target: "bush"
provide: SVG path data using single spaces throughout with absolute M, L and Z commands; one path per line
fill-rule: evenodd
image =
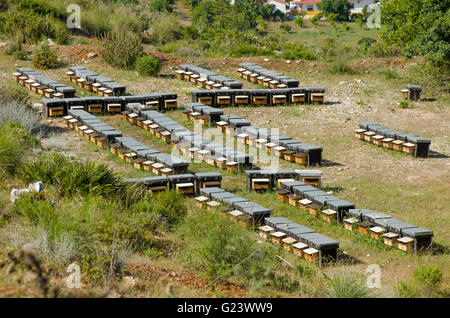
M 170 15 L 163 13 L 155 13 L 151 16 L 150 23 L 151 27 L 150 32 L 148 35 L 150 42 L 162 45 L 173 41 L 179 39 L 188 32 L 188 34 L 193 34 L 198 33 L 197 29 L 190 28 L 188 31 L 186 29 L 182 28 L 179 21 L 175 15 Z
M 104 164 L 100 164 L 90 161 L 83 163 L 71 160 L 60 154 L 56 153 L 49 155 L 42 155 L 37 157 L 34 161 L 25 163 L 21 168 L 20 172 L 23 179 L 28 182 L 32 182 L 36 180 L 40 180 L 48 186 L 52 185 L 56 186 L 59 194 L 65 197 L 72 197 L 76 195 L 80 195 L 84 196 L 91 195 L 98 195 L 107 198 L 122 198 L 126 193 L 126 186 L 120 183 L 120 180 L 110 168 Z
M 282 46 L 283 53 L 281 56 L 282 58 L 291 60 L 300 59 L 311 60 L 315 60 L 316 58 L 314 54 L 309 51 L 306 47 L 300 44 L 286 44 Z
M 169 0 L 153 0 L 148 4 L 149 8 L 151 11 L 162 12 L 173 12 L 173 6 L 172 8 L 173 1 Z
M 337 298 L 363 298 L 372 297 L 373 295 L 371 291 L 366 284 L 365 277 L 356 273 L 344 272 L 339 273 L 329 278 L 324 272 L 323 275 L 329 288 L 330 297 Z
M 29 96 L 22 95 L 29 92 L 24 91 L 21 89 L 19 93 L 4 87 L 0 88 L 0 126 L 8 122 L 17 122 L 23 127 L 30 133 L 36 136 L 40 135 L 43 128 L 40 121 L 40 116 L 30 107 L 24 104 L 23 101 L 28 100 Z M 21 101 L 14 100 L 19 98 Z M 18 85 L 12 85 L 13 87 Z
M 136 60 L 136 69 L 140 76 L 158 76 L 162 66 L 160 61 L 158 58 L 151 55 L 146 55 L 148 56 L 138 57 Z
M 22 165 L 26 151 L 30 148 L 37 145 L 38 141 L 34 138 L 22 127 L 18 124 L 13 122 L 4 122 L 0 124 L 0 171 L 10 175 L 14 175 L 18 168 Z
M 368 48 L 375 44 L 377 42 L 376 40 L 372 38 L 371 38 L 366 37 L 362 38 L 358 41 L 358 45 L 361 45 L 365 47 L 366 48 Z
M 34 55 L 33 60 L 33 64 L 36 68 L 43 69 L 49 69 L 58 67 L 57 51 L 49 46 L 48 42 L 44 41 L 39 47 L 35 54 Z
M 102 54 L 107 63 L 113 66 L 120 68 L 129 69 L 134 66 L 138 57 L 142 55 L 143 51 L 143 47 L 141 42 L 141 38 L 136 34 L 131 32 L 114 32 L 109 34 L 103 38 L 103 47 Z
M 248 231 L 224 218 L 216 213 L 212 213 L 203 209 L 195 211 L 193 216 L 189 217 L 179 230 L 179 234 L 186 240 L 186 250 L 184 254 L 184 261 L 190 266 L 203 272 L 208 278 L 213 279 L 225 274 L 229 272 L 246 279 L 260 279 L 268 272 L 273 263 L 263 245 L 258 245 Z
M 302 16 L 300 15 L 298 15 L 295 20 L 295 22 L 299 27 L 303 27 L 304 23 L 304 20 Z
M 433 289 L 437 288 L 441 283 L 442 282 L 443 274 L 441 270 L 436 266 L 425 266 L 421 265 L 414 273 L 414 276 L 417 281 L 422 284 L 428 288 Z
M 167 220 L 167 223 L 170 227 L 178 223 L 187 216 L 187 209 L 185 203 L 185 199 L 183 195 L 175 191 L 165 191 L 158 194 L 152 201 L 153 206 L 152 211 L 160 215 Z
M 327 69 L 329 73 L 334 74 L 348 74 L 352 75 L 357 73 L 357 71 L 350 66 L 344 59 L 340 58 L 339 58 L 332 62 L 328 69 Z
M 389 70 L 386 70 L 384 73 L 385 79 L 388 80 L 397 79 L 399 78 L 399 74 L 398 76 L 397 72 Z
M 7 113 L 0 115 L 0 120 L 3 121 L 2 117 L 5 118 L 1 115 L 9 115 L 9 111 L 15 112 L 16 111 L 10 108 L 7 110 L 5 105 L 6 101 L 15 102 L 13 101 L 23 104 L 28 104 L 30 100 L 29 90 L 22 86 L 17 85 L 15 81 L 8 81 L 4 87 L 0 87 L 0 97 L 1 109 Z M 1 103 L 2 95 L 5 101 Z M 18 116 L 13 116 L 16 118 Z
M 280 28 L 286 32 L 287 33 L 289 33 L 291 30 L 291 26 L 287 24 L 282 24 L 281 23 Z

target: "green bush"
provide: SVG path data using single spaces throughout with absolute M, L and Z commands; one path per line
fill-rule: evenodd
M 33 60 L 33 64 L 36 68 L 41 69 L 49 69 L 58 67 L 59 63 L 58 62 L 56 49 L 51 48 L 48 43 L 47 41 L 43 41 L 41 45 L 39 47 L 34 55 Z
M 135 66 L 136 61 L 138 57 L 142 55 L 143 51 L 143 47 L 141 42 L 141 38 L 137 34 L 130 32 L 114 32 L 109 34 L 103 38 L 103 46 L 102 55 L 107 63 L 118 68 L 129 69 Z
M 438 266 L 425 266 L 421 265 L 416 271 L 415 269 L 414 276 L 415 278 L 418 282 L 431 289 L 434 289 L 438 287 L 441 283 L 443 278 L 443 274 L 441 270 L 440 270 Z
M 287 24 L 282 24 L 281 23 L 280 28 L 286 32 L 287 33 L 289 33 L 291 30 L 291 26 Z
M 0 87 L 0 98 L 2 97 L 7 100 L 11 101 L 15 101 L 22 104 L 27 104 L 30 102 L 30 98 L 29 91 L 25 87 L 17 85 L 18 84 L 14 81 L 7 81 L 6 85 L 4 87 Z M 6 106 L 2 103 L 4 107 L 0 108 L 1 110 L 6 111 Z M 2 117 L 1 115 L 0 118 Z
M 148 6 L 151 11 L 162 12 L 173 12 L 173 6 L 172 8 L 173 1 L 171 0 L 152 0 L 148 5 Z
M 148 56 L 138 57 L 136 60 L 136 69 L 139 75 L 144 76 L 158 76 L 162 66 L 160 61 L 157 57 L 150 55 L 146 55 Z
M 357 70 L 353 69 L 343 58 L 339 58 L 335 60 L 334 60 L 328 68 L 328 72 L 332 74 L 350 74 L 350 75 L 358 73 Z
M 374 296 L 371 290 L 367 287 L 365 277 L 357 273 L 343 272 L 338 273 L 331 277 L 328 276 L 324 273 L 322 273 L 329 288 L 330 297 L 337 298 L 365 298 Z
M 346 0 L 321 0 L 318 4 L 318 8 L 328 16 L 331 14 L 335 15 L 335 20 L 338 21 L 347 21 L 349 17 L 350 9 L 350 3 Z
M 178 223 L 186 217 L 187 213 L 187 209 L 185 204 L 185 200 L 184 196 L 179 193 L 175 191 L 165 191 L 158 194 L 152 201 L 152 209 L 153 213 L 159 215 L 165 219 L 168 226 L 171 227 Z
M 273 259 L 270 258 L 265 246 L 258 244 L 248 231 L 234 223 L 224 218 L 216 213 L 201 209 L 194 212 L 194 215 L 188 218 L 179 229 L 179 234 L 186 242 L 186 250 L 183 254 L 185 262 L 190 266 L 204 273 L 208 278 L 213 279 L 225 274 L 230 273 L 246 279 L 261 279 L 268 273 L 273 265 Z
M 390 70 L 386 70 L 384 73 L 385 79 L 388 80 L 397 79 L 399 78 L 399 74 L 398 76 L 397 72 Z
M 315 55 L 311 52 L 304 46 L 300 44 L 286 44 L 281 47 L 283 53 L 281 56 L 282 58 L 287 59 L 293 60 L 297 59 L 314 60 L 316 59 Z
M 304 23 L 304 20 L 302 16 L 300 15 L 298 15 L 295 20 L 295 22 L 299 27 L 303 27 Z
M 112 198 L 121 198 L 125 196 L 126 192 L 126 186 L 120 183 L 120 180 L 110 168 L 104 164 L 100 164 L 90 161 L 84 163 L 71 160 L 60 154 L 56 153 L 49 155 L 43 155 L 39 156 L 33 161 L 25 163 L 21 168 L 20 172 L 23 179 L 28 182 L 32 182 L 36 180 L 40 180 L 46 185 L 55 185 L 60 196 L 71 197 L 78 195 L 86 196 L 89 195 L 97 195 Z
M 366 48 L 371 47 L 373 45 L 377 42 L 376 40 L 372 38 L 364 37 L 365 38 L 361 38 L 358 42 L 358 45 L 361 45 L 365 47 Z

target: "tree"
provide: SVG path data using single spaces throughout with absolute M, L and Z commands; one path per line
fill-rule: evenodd
M 299 27 L 303 27 L 304 23 L 303 17 L 300 15 L 298 15 L 295 20 L 295 22 Z
M 322 1 L 318 3 L 318 8 L 326 14 L 327 16 L 332 13 L 337 15 L 336 20 L 337 21 L 347 21 L 349 17 L 350 7 L 350 3 L 346 0 L 320 0 Z
M 400 48 L 406 56 L 423 55 L 432 66 L 448 71 L 450 67 L 450 2 L 438 0 L 410 0 L 406 1 L 400 0 L 382 0 L 381 14 L 386 30 L 382 35 L 382 40 L 385 44 L 394 45 Z

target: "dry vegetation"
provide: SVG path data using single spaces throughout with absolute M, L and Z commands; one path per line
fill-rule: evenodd
M 303 30 L 292 22 L 291 35 L 279 30 L 279 23 L 269 23 L 269 31 L 283 39 L 297 41 L 301 31 L 307 42 L 319 36 L 315 49 L 332 59 L 321 58 L 313 61 L 294 60 L 287 64 L 285 59 L 270 57 L 268 62 L 262 57 L 241 58 L 183 57 L 157 51 L 159 47 L 144 44 L 144 51 L 163 58 L 162 75 L 156 78 L 140 77 L 135 70 L 120 70 L 107 65 L 101 56 L 87 58 L 89 52 L 99 52 L 101 45 L 97 39 L 74 35 L 71 45 L 57 45 L 58 57 L 62 66 L 41 73 L 71 86 L 64 76 L 67 66 L 82 63 L 88 68 L 127 86 L 130 93 L 138 94 L 173 91 L 179 94 L 179 105 L 190 101 L 189 93 L 195 86 L 175 79 L 170 67 L 186 62 L 204 66 L 238 80 L 235 70 L 240 62 L 251 61 L 299 79 L 302 86 L 321 86 L 326 88 L 326 104 L 318 106 L 260 107 L 227 108 L 224 113 L 240 115 L 258 126 L 277 128 L 294 139 L 323 146 L 326 163 L 320 168 L 324 173 L 324 186 L 341 198 L 354 202 L 359 207 L 385 212 L 405 221 L 434 231 L 433 252 L 423 255 L 413 255 L 385 247 L 359 235 L 313 218 L 288 205 L 276 200 L 276 193 L 245 192 L 244 175 L 237 176 L 224 173 L 223 187 L 273 210 L 273 216 L 285 216 L 339 241 L 342 254 L 341 262 L 335 266 L 314 267 L 279 249 L 258 241 L 258 235 L 239 227 L 215 212 L 205 212 L 195 208 L 191 199 L 180 200 L 187 214 L 167 223 L 171 216 L 162 217 L 157 202 L 147 201 L 109 203 L 102 199 L 83 194 L 57 194 L 58 185 L 46 183 L 45 197 L 56 202 L 53 212 L 67 214 L 72 223 L 61 223 L 64 231 L 80 225 L 83 218 L 88 219 L 84 232 L 69 230 L 70 237 L 58 236 L 52 245 L 44 226 L 18 214 L 19 209 L 8 202 L 11 188 L 28 186 L 28 180 L 20 173 L 0 172 L 0 297 L 41 297 L 44 289 L 36 281 L 48 278 L 48 296 L 143 297 L 259 297 L 390 296 L 410 297 L 419 296 L 448 297 L 450 274 L 449 242 L 450 152 L 449 143 L 450 119 L 448 86 L 424 71 L 424 60 L 419 58 L 359 56 L 351 53 L 345 64 L 352 72 L 330 72 L 334 64 L 342 63 L 336 58 L 349 47 L 352 52 L 357 51 L 356 42 L 363 36 L 375 36 L 376 32 L 351 24 L 351 32 L 342 34 L 341 40 L 326 44 L 325 40 L 333 31 L 324 24 L 319 30 L 306 20 Z M 25 149 L 20 158 L 26 163 L 41 155 L 57 152 L 66 156 L 105 164 L 116 177 L 136 177 L 150 175 L 133 168 L 65 128 L 62 119 L 43 120 L 44 127 L 38 130 L 39 143 L 26 143 L 34 152 Z M 392 128 L 422 135 L 432 140 L 430 158 L 420 159 L 371 146 L 354 138 L 352 133 L 359 121 L 376 121 Z M 169 151 L 169 147 L 140 128 L 132 126 L 115 116 L 101 116 L 106 123 L 160 151 Z M 21 61 L 7 54 L 0 54 L 0 86 L 9 92 L 16 89 L 10 75 L 17 66 L 32 67 L 31 60 Z M 358 280 L 369 264 L 379 264 L 382 271 L 381 289 L 374 292 L 362 287 Z M 66 268 L 74 260 L 82 266 L 82 290 L 72 290 L 65 287 Z M 423 99 L 400 108 L 401 90 L 408 83 L 423 85 Z M 41 258 L 38 267 L 25 263 L 19 252 L 26 242 L 38 242 Z M 17 91 L 12 97 L 36 102 L 40 99 L 31 92 Z M 219 171 L 204 164 L 192 164 L 191 171 Z M 166 114 L 186 125 L 180 110 Z M 101 228 L 89 227 L 92 219 L 101 220 Z M 117 227 L 123 238 L 123 244 L 117 244 Z M 281 167 L 299 167 L 282 161 Z M 227 246 L 236 246 L 235 252 L 228 251 Z M 91 94 L 78 89 L 79 96 Z M 245 81 L 243 87 L 257 87 Z M 242 264 L 238 261 L 248 257 L 249 261 Z M 146 242 L 142 246 L 133 238 Z M 114 217 L 121 219 L 115 224 Z

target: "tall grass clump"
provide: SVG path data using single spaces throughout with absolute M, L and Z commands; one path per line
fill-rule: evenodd
M 143 49 L 140 36 L 134 33 L 130 32 L 113 32 L 107 34 L 103 39 L 103 47 L 102 54 L 107 63 L 111 65 L 119 68 L 128 69 L 133 68 L 135 64 L 138 57 L 142 55 Z
M 326 282 L 329 288 L 329 296 L 335 298 L 365 298 L 374 296 L 373 292 L 367 287 L 366 282 L 366 278 L 365 276 L 355 272 L 347 272 L 339 272 L 330 277 L 323 273 Z
M 108 166 L 91 161 L 84 163 L 66 158 L 63 154 L 53 153 L 49 155 L 42 155 L 30 162 L 25 163 L 21 168 L 21 175 L 24 180 L 28 182 L 32 182 L 36 180 L 41 180 L 44 184 L 55 186 L 62 197 L 72 197 L 78 195 L 86 196 L 89 195 L 96 195 L 111 198 L 121 198 L 125 196 L 126 192 L 126 186 L 121 183 L 119 178 Z
M 396 284 L 395 288 L 396 296 L 406 298 L 431 297 L 448 297 L 449 293 L 448 288 L 442 288 L 443 274 L 438 266 L 428 266 L 420 265 L 414 272 L 414 279 L 408 282 L 400 281 Z
M 38 143 L 37 139 L 30 135 L 25 128 L 21 127 L 18 123 L 12 122 L 0 123 L 0 171 L 10 175 L 14 175 L 18 168 L 22 166 L 24 159 L 24 157 L 28 149 L 37 145 Z
M 217 214 L 202 209 L 194 212 L 193 216 L 188 218 L 179 229 L 180 236 L 184 238 L 186 242 L 186 249 L 184 254 L 184 261 L 190 266 L 204 273 L 209 279 L 217 279 L 221 277 L 225 278 L 228 273 L 246 279 L 261 279 L 269 272 L 273 263 L 269 256 L 265 246 L 256 242 L 247 230 Z

